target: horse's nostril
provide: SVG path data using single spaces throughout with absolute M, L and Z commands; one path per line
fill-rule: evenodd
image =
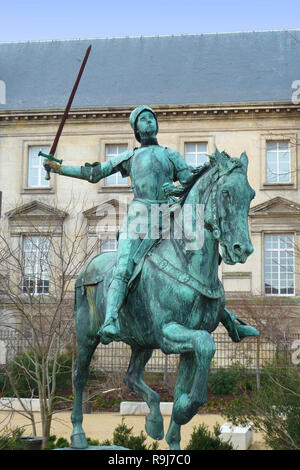
M 234 246 L 234 250 L 236 253 L 237 254 L 241 254 L 242 252 L 242 250 L 239 244 L 235 244 Z
M 244 254 L 248 256 L 249 255 L 253 252 L 253 248 L 252 245 L 249 245 L 241 246 L 238 244 L 234 244 L 233 248 L 236 255 L 241 256 Z

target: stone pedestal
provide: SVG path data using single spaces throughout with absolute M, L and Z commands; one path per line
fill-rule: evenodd
M 146 415 L 150 412 L 148 405 L 144 402 L 133 402 L 129 401 L 131 402 L 121 402 L 120 407 L 120 414 L 123 415 Z M 170 415 L 172 414 L 173 402 L 161 402 L 160 405 L 160 410 L 162 415 Z
M 81 449 L 77 449 L 70 447 L 60 448 L 52 449 L 55 450 L 64 450 L 62 451 L 71 450 L 78 451 L 82 450 L 84 451 L 95 450 L 100 451 L 98 450 L 114 451 L 131 450 L 127 448 L 120 446 L 112 445 L 110 446 L 88 446 L 87 448 Z
M 234 426 L 229 423 L 225 423 L 220 427 L 221 433 L 220 438 L 224 441 L 230 441 L 233 446 L 234 450 L 247 450 L 251 445 L 253 441 L 253 431 L 250 425 L 244 426 Z

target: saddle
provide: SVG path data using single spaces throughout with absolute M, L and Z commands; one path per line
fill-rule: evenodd
M 108 252 L 104 253 L 99 253 L 90 260 L 83 269 L 76 280 L 75 284 L 75 288 L 83 288 L 87 286 L 95 285 L 104 280 L 108 272 L 114 268 L 116 262 L 116 254 L 115 252 Z M 127 286 L 132 287 L 135 280 L 141 272 L 145 257 L 152 247 L 159 240 L 144 239 L 141 243 L 137 251 L 134 256 L 135 267 L 132 275 Z M 114 253 L 115 257 L 111 254 Z
M 224 289 L 222 283 L 218 280 L 217 284 L 213 286 L 207 284 L 200 278 L 193 276 L 189 273 L 182 271 L 167 260 L 156 253 L 153 249 L 162 239 L 144 239 L 141 243 L 134 256 L 135 267 L 127 286 L 127 293 L 135 287 L 137 278 L 141 274 L 146 257 L 154 265 L 175 281 L 186 285 L 190 287 L 198 293 L 210 298 L 216 299 L 224 296 Z M 98 254 L 90 260 L 78 277 L 75 283 L 75 288 L 83 288 L 87 286 L 95 285 L 104 280 L 107 273 L 113 269 L 116 261 L 116 256 L 111 256 L 110 252 Z
M 111 253 L 107 252 L 105 253 L 100 253 L 96 255 L 89 261 L 80 274 L 76 280 L 75 284 L 75 288 L 83 287 L 94 285 L 99 283 L 103 281 L 107 273 L 112 270 L 115 264 L 116 258 L 115 256 L 111 256 Z

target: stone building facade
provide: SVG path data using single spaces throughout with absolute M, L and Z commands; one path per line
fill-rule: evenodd
M 71 237 L 74 221 L 81 221 L 86 228 L 86 238 L 82 251 L 95 242 L 95 250 L 108 250 L 117 248 L 115 234 L 132 196 L 130 181 L 116 174 L 96 184 L 54 175 L 48 183 L 44 178 L 42 158 L 37 156 L 40 147 L 47 151 L 50 147 L 86 46 L 92 42 L 92 53 L 56 152 L 66 165 L 82 165 L 86 162 L 104 161 L 126 149 L 138 147 L 129 124 L 129 115 L 136 105 L 148 104 L 156 111 L 159 123 L 158 144 L 178 150 L 192 167 L 203 163 L 216 147 L 232 156 L 239 156 L 245 149 L 249 159 L 248 179 L 256 193 L 249 215 L 249 225 L 254 251 L 245 264 L 231 266 L 221 263 L 220 274 L 227 296 L 227 304 L 236 314 L 244 308 L 245 298 L 256 311 L 267 306 L 287 312 L 294 331 L 300 332 L 300 208 L 299 169 L 300 105 L 293 95 L 299 78 L 295 59 L 299 51 L 300 31 L 269 32 L 142 38 L 97 39 L 90 41 L 60 41 L 44 43 L 0 44 L 0 78 L 5 84 L 6 99 L 0 102 L 0 190 L 2 194 L 1 225 L 15 249 L 22 248 L 24 259 L 32 254 L 25 241 L 34 226 L 47 238 L 47 225 L 51 220 L 55 227 L 55 236 L 60 237 L 65 230 Z M 26 273 L 32 281 L 31 288 L 48 295 L 50 289 L 47 276 L 36 286 L 34 280 L 38 273 Z M 2 308 L 9 308 L 2 296 Z

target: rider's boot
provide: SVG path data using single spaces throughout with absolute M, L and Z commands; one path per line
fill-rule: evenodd
M 118 336 L 120 332 L 120 327 L 118 317 L 118 311 L 120 306 L 124 299 L 126 291 L 127 285 L 125 281 L 118 279 L 113 279 L 110 285 L 108 290 L 107 299 L 106 314 L 104 323 L 98 332 L 100 339 L 103 343 L 107 344 L 114 340 Z
M 227 330 L 230 337 L 234 342 L 239 342 L 246 337 L 251 336 L 258 336 L 259 334 L 258 330 L 253 327 L 248 325 L 238 318 L 231 312 L 226 308 L 224 308 L 223 313 L 221 318 L 221 322 Z

